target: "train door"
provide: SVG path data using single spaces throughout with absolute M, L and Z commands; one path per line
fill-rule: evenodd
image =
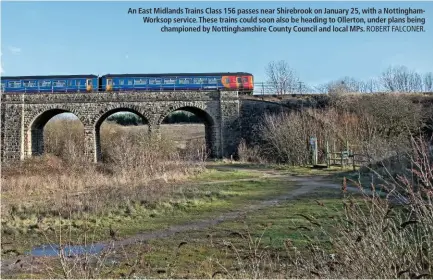
M 106 83 L 106 90 L 109 91 L 113 90 L 113 82 L 112 78 L 107 78 Z
M 246 89 L 250 90 L 254 87 L 253 86 L 252 76 L 242 76 L 242 81 L 244 89 Z
M 237 76 L 236 79 L 236 83 L 237 89 L 241 90 L 245 89 L 244 88 L 243 80 L 241 76 Z
M 87 79 L 86 82 L 86 89 L 89 93 L 90 92 L 93 90 L 93 83 L 92 79 Z

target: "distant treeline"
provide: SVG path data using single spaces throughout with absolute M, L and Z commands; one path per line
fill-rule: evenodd
M 184 111 L 180 111 L 178 112 L 174 112 L 168 116 L 163 120 L 163 124 L 186 123 L 202 123 L 202 120 L 195 115 L 191 113 Z M 126 126 L 131 125 L 136 125 L 147 124 L 147 122 L 143 123 L 143 121 L 138 115 L 131 113 L 123 113 L 119 114 L 115 114 L 107 118 L 108 121 L 117 123 L 117 124 Z

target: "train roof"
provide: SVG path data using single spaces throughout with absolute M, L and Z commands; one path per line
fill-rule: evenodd
M 1 78 L 2 80 L 6 80 L 19 79 L 19 80 L 26 79 L 52 79 L 79 78 L 96 78 L 99 76 L 92 74 L 84 74 L 82 75 L 50 75 L 30 76 L 2 76 Z
M 100 77 L 153 77 L 174 76 L 217 76 L 238 75 L 244 75 L 248 76 L 253 74 L 245 72 L 244 72 L 214 72 L 210 73 L 170 73 L 150 74 L 142 74 L 144 73 L 138 74 L 107 74 Z

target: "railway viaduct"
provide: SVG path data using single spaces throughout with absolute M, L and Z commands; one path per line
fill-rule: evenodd
M 243 100 L 237 92 L 220 91 L 198 92 L 152 92 L 79 93 L 69 94 L 65 93 L 37 94 L 2 94 L 1 107 L 1 161 L 5 163 L 21 160 L 42 154 L 44 149 L 43 136 L 43 130 L 46 123 L 57 114 L 68 112 L 77 116 L 84 126 L 84 147 L 86 158 L 93 163 L 101 160 L 100 137 L 100 126 L 107 117 L 119 111 L 128 111 L 137 114 L 147 122 L 151 133 L 158 132 L 160 125 L 166 116 L 177 110 L 185 110 L 193 113 L 202 119 L 205 125 L 206 142 L 213 158 L 229 157 L 236 154 L 238 143 L 243 138 L 252 130 L 256 117 L 269 110 L 274 111 L 281 107 L 274 103 L 249 100 Z

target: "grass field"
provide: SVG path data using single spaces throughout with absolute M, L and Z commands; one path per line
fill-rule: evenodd
M 185 148 L 188 141 L 196 139 L 198 140 L 205 141 L 205 128 L 204 124 L 162 124 L 160 127 L 161 135 L 171 140 L 175 141 L 179 148 Z M 134 130 L 138 130 L 147 131 L 148 126 L 144 125 L 145 126 L 134 126 L 128 127 L 125 129 Z
M 131 261 L 139 261 L 134 267 L 134 275 L 138 277 L 209 278 L 223 266 L 232 273 L 236 273 L 234 254 L 227 254 L 225 244 L 229 242 L 236 245 L 237 250 L 242 251 L 242 256 L 250 254 L 248 234 L 253 240 L 263 234 L 260 247 L 268 253 L 281 253 L 286 239 L 291 239 L 302 247 L 306 241 L 297 227 L 309 224 L 300 214 L 318 215 L 326 218 L 334 213 L 334 209 L 325 211 L 315 200 L 320 199 L 330 207 L 342 207 L 338 190 L 319 189 L 307 194 L 302 194 L 289 200 L 282 198 L 279 204 L 267 205 L 262 203 L 291 193 L 301 187 L 298 183 L 289 181 L 287 176 L 279 177 L 275 172 L 270 174 L 254 168 L 245 169 L 219 164 L 212 164 L 207 171 L 170 187 L 176 190 L 153 204 L 149 204 L 131 201 L 129 207 L 112 209 L 108 206 L 104 215 L 89 216 L 84 219 L 69 217 L 63 220 L 63 243 L 81 244 L 85 242 L 83 232 L 86 232 L 87 242 L 105 241 L 110 240 L 109 230 L 111 225 L 116 233 L 116 237 L 120 240 L 139 234 L 157 232 L 155 236 L 145 241 L 145 245 L 128 244 L 116 249 L 117 253 L 110 254 L 110 259 L 118 265 L 105 267 L 97 273 L 102 277 L 118 278 L 132 273 Z M 9 254 L 2 257 L 10 258 L 18 253 L 18 257 L 34 246 L 57 241 L 60 231 L 58 226 L 51 235 L 44 227 L 35 226 L 36 217 L 31 215 L 27 217 L 22 216 L 14 234 L 2 235 L 2 243 L 15 245 L 8 247 Z M 62 277 L 62 270 L 56 258 L 42 260 L 44 265 L 40 264 L 34 271 L 33 277 Z M 160 237 L 168 227 L 187 224 L 169 238 Z M 20 274 L 14 270 L 10 276 L 21 277 L 28 276 L 25 267 Z M 222 216 L 220 223 L 214 224 L 210 221 Z M 185 246 L 178 250 L 178 245 L 186 242 Z M 50 271 L 45 270 L 44 267 L 57 268 Z M 259 207 L 248 211 L 255 205 Z M 332 225 L 332 220 L 326 223 Z
M 412 278 L 428 275 L 433 268 L 432 207 L 423 200 L 429 197 L 428 189 L 419 197 L 412 194 L 413 201 L 408 207 L 394 206 L 386 199 L 380 198 L 369 183 L 372 173 L 339 168 L 319 169 L 279 164 L 259 164 L 229 161 L 206 161 L 200 157 L 191 158 L 180 152 L 179 148 L 194 154 L 201 149 L 200 142 L 190 142 L 204 137 L 204 125 L 163 125 L 161 129 L 162 139 L 153 143 L 147 140 L 147 126 L 122 127 L 108 123 L 101 130 L 102 149 L 107 160 L 97 165 L 85 163 L 79 156 L 79 125 L 70 129 L 60 123 L 48 128 L 47 144 L 55 147 L 59 154 L 65 149 L 75 156 L 71 162 L 60 156 L 47 155 L 18 163 L 2 170 L 2 278 L 317 278 L 398 278 L 403 275 Z M 105 249 L 99 254 L 44 256 L 32 257 L 27 254 L 33 248 L 48 244 L 69 245 L 98 245 Z M 427 158 L 423 158 L 424 165 L 420 164 L 420 172 L 414 173 L 426 182 L 430 181 L 431 167 Z M 358 180 L 372 192 L 360 194 L 363 190 L 360 186 L 356 187 Z M 59 131 L 67 132 L 63 139 L 55 136 Z M 403 181 L 409 191 L 412 187 L 408 181 Z

